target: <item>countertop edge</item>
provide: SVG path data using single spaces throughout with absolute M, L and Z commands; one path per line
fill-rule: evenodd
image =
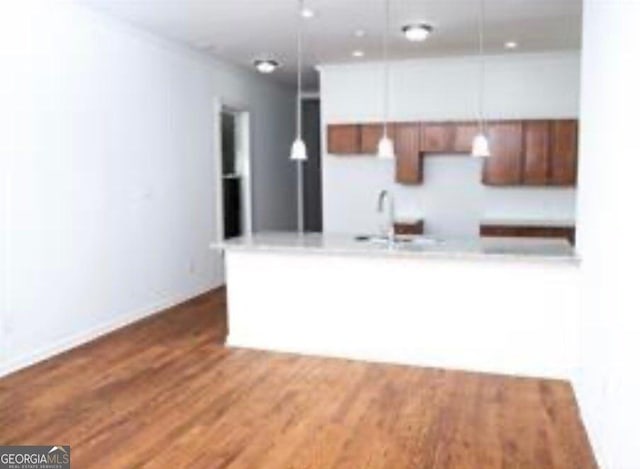
M 220 250 L 230 252 L 244 252 L 290 254 L 360 257 L 390 258 L 424 260 L 430 259 L 445 260 L 489 261 L 512 262 L 522 262 L 526 263 L 564 265 L 578 267 L 581 263 L 580 257 L 576 254 L 564 256 L 549 256 L 532 254 L 532 255 L 521 254 L 458 252 L 414 252 L 398 250 L 384 250 L 380 249 L 366 250 L 343 248 L 324 248 L 309 246 L 267 246 L 245 245 L 231 245 L 217 242 L 210 244 L 209 248 L 213 250 Z

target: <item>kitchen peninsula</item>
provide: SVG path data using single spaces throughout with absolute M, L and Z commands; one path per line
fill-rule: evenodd
M 211 246 L 225 251 L 229 316 L 228 345 L 287 352 L 530 376 L 568 378 L 574 369 L 577 351 L 577 267 L 579 262 L 568 242 L 560 239 L 490 238 L 445 241 L 423 237 L 405 238 L 392 244 L 376 238 L 320 234 L 268 233 L 239 238 Z

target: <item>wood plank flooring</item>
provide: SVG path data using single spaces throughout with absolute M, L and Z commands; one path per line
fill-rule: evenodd
M 185 467 L 196 468 L 294 468 L 317 469 L 333 468 L 528 469 L 565 468 L 586 469 L 596 467 L 568 383 L 367 363 L 225 348 L 226 322 L 224 291 L 216 291 L 116 332 L 74 350 L 0 380 L 0 444 L 70 444 L 73 468 Z

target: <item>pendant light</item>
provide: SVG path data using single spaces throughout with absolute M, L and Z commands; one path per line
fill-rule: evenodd
M 302 60 L 303 38 L 304 4 L 304 0 L 299 0 L 297 15 L 298 26 L 297 29 L 297 82 L 296 105 L 296 137 L 291 148 L 290 159 L 296 162 L 297 168 L 297 229 L 298 235 L 304 234 L 304 178 L 303 165 L 307 158 L 307 151 L 305 143 L 302 138 Z
M 296 137 L 292 145 L 290 158 L 295 161 L 307 161 L 307 153 L 306 146 L 302 138 L 302 83 L 302 24 L 303 18 L 302 13 L 304 10 L 304 4 L 303 0 L 299 0 L 297 39 L 297 83 L 296 106 Z
M 488 138 L 486 134 L 486 124 L 484 114 L 485 73 L 484 35 L 485 21 L 485 7 L 484 0 L 479 0 L 480 4 L 480 15 L 478 28 L 479 38 L 479 48 L 478 52 L 479 74 L 478 103 L 478 134 L 474 137 L 472 147 L 472 157 L 490 157 L 490 147 Z
M 394 159 L 394 148 L 393 141 L 388 137 L 389 104 L 389 73 L 388 50 L 388 40 L 390 13 L 390 0 L 385 0 L 385 21 L 383 41 L 383 71 L 384 75 L 383 80 L 384 96 L 383 107 L 383 134 L 378 144 L 378 158 L 383 159 Z

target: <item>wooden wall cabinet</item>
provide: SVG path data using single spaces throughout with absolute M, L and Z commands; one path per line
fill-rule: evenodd
M 330 125 L 328 128 L 327 140 L 328 138 L 328 152 L 332 154 L 344 154 L 353 155 L 361 153 L 361 126 L 358 124 L 340 124 L 336 125 Z
M 452 153 L 463 154 L 471 154 L 473 138 L 478 134 L 478 125 L 475 123 L 452 123 L 454 133 Z
M 550 171 L 550 122 L 545 120 L 540 121 L 526 121 L 523 128 L 524 134 L 524 155 L 523 182 L 525 185 L 542 186 L 548 184 Z
M 492 156 L 484 161 L 483 184 L 497 186 L 575 186 L 577 182 L 578 138 L 578 120 L 564 120 L 530 120 L 494 123 L 489 125 L 489 135 Z
M 394 142 L 396 157 L 396 182 L 409 185 L 421 184 L 423 180 L 423 172 L 422 157 L 420 153 L 420 123 L 396 123 L 394 127 Z
M 513 121 L 509 122 L 505 122 L 489 123 L 487 132 L 490 143 L 491 157 L 484 160 L 483 173 L 483 183 L 487 185 L 517 185 L 521 182 L 522 172 L 522 129 L 523 125 L 521 121 Z
M 577 181 L 578 133 L 578 122 L 574 120 L 546 120 L 542 121 L 525 121 L 524 164 L 523 185 L 556 186 L 575 186 Z
M 571 186 L 576 185 L 577 179 L 578 132 L 578 122 L 575 120 L 557 120 L 551 122 L 551 164 L 550 185 Z
M 578 139 L 578 120 L 563 119 L 559 120 L 525 120 L 495 121 L 487 123 L 487 131 L 490 143 L 491 157 L 483 161 L 483 184 L 493 186 L 575 186 L 577 179 Z M 415 185 L 423 182 L 423 170 L 422 157 L 434 154 L 459 154 L 470 155 L 473 140 L 479 131 L 476 122 L 426 122 L 398 123 L 388 123 L 388 135 L 393 140 L 396 153 L 396 181 L 403 184 Z M 329 153 L 337 155 L 376 155 L 379 141 L 383 133 L 382 123 L 328 125 L 327 146 Z
M 395 234 L 400 235 L 424 235 L 424 220 L 416 220 L 414 221 L 396 221 L 394 224 L 394 230 Z
M 448 123 L 422 123 L 420 126 L 420 152 L 425 153 L 436 153 L 441 154 L 446 153 L 450 153 L 453 145 L 455 131 L 455 127 Z

